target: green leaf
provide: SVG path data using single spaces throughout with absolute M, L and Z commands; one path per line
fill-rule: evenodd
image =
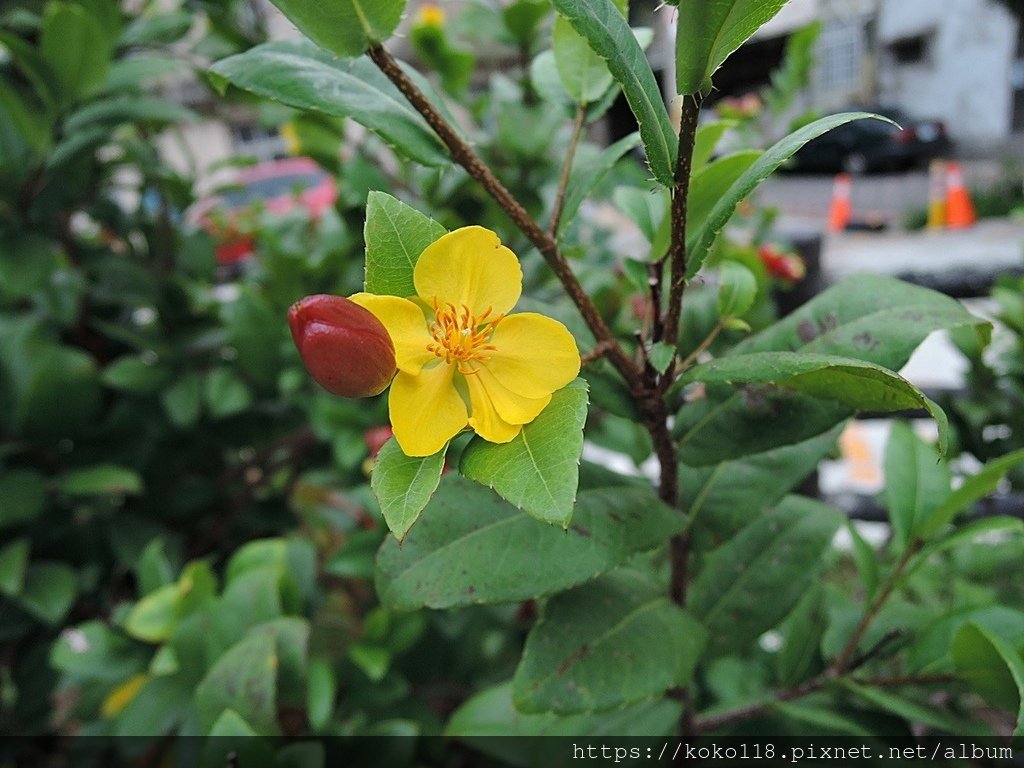
M 993 705 L 1016 713 L 1017 719 L 1014 736 L 1024 736 L 1024 661 L 1019 650 L 997 635 L 975 624 L 967 624 L 957 633 L 951 651 L 958 675 L 966 680 L 976 692 Z
M 46 490 L 43 476 L 31 470 L 23 469 L 4 470 L 0 477 L 0 498 L 3 502 L 0 506 L 0 529 L 32 520 L 42 512 L 46 505 Z
M 381 448 L 375 461 L 371 477 L 371 485 L 389 529 L 399 542 L 403 540 L 438 487 L 444 465 L 447 447 L 429 457 L 409 457 L 404 454 L 395 439 L 391 438 Z
M 729 260 L 723 262 L 719 269 L 719 290 L 717 300 L 717 306 L 719 314 L 722 318 L 737 317 L 747 312 L 753 304 L 757 295 L 757 280 L 753 273 L 739 262 Z
M 738 125 L 736 120 L 716 120 L 700 126 L 696 132 L 695 143 L 692 159 L 692 168 L 695 175 L 705 166 L 712 157 L 716 147 L 726 133 Z
M 512 602 L 555 593 L 590 579 L 625 562 L 635 553 L 653 549 L 684 528 L 683 514 L 662 504 L 650 490 L 637 488 L 587 491 L 579 494 L 572 524 L 567 532 L 538 523 L 495 495 L 492 491 L 461 477 L 448 475 L 401 547 L 392 539 L 386 540 L 378 555 L 377 586 L 382 603 L 395 609 L 440 608 L 481 603 Z
M 383 42 L 391 36 L 401 19 L 405 6 L 404 0 L 271 0 L 293 22 L 296 27 L 318 45 L 343 57 L 359 56 L 376 43 Z
M 219 61 L 209 69 L 216 83 L 226 81 L 244 90 L 301 110 L 308 110 L 338 117 L 352 117 L 375 133 L 398 153 L 427 166 L 448 166 L 451 162 L 441 142 L 388 79 L 366 58 L 351 60 L 333 58 L 303 40 L 262 44 L 246 52 Z
M 851 520 L 847 527 L 852 543 L 852 555 L 858 570 L 867 600 L 871 601 L 877 590 L 879 582 L 879 570 L 878 555 L 872 545 L 866 541 Z
M 673 361 L 676 355 L 676 347 L 666 342 L 659 342 L 651 346 L 647 353 L 648 359 L 655 370 L 663 375 Z
M 976 539 L 996 533 L 1003 535 L 1008 534 L 1016 536 L 1024 535 L 1024 521 L 1019 518 L 1004 516 L 996 516 L 972 521 L 958 527 L 944 536 L 932 540 L 926 544 L 915 558 L 907 573 L 910 573 L 934 555 L 954 547 L 970 543 Z
M 68 473 L 59 480 L 57 486 L 60 492 L 73 496 L 112 495 L 140 495 L 144 489 L 142 479 L 134 470 L 114 465 L 99 465 Z
M 40 351 L 23 395 L 17 405 L 15 420 L 26 433 L 49 440 L 78 436 L 81 432 L 94 430 L 101 403 L 101 389 L 95 363 L 91 357 L 78 349 L 53 346 Z
M 692 368 L 684 377 L 685 382 L 767 384 L 797 391 L 818 398 L 838 402 L 855 410 L 888 412 L 926 408 L 938 423 L 940 451 L 945 452 L 948 435 L 948 423 L 943 411 L 914 386 L 895 373 L 880 366 L 856 359 L 800 351 L 796 352 L 763 352 L 723 357 Z
M 546 603 L 542 616 L 530 633 L 513 681 L 515 706 L 525 713 L 548 712 L 571 714 L 614 709 L 658 696 L 670 688 L 688 685 L 707 638 L 704 628 L 666 596 L 662 590 L 637 574 L 626 571 L 609 574 L 599 580 L 554 597 Z
M 104 30 L 98 21 L 83 8 L 69 3 L 55 2 L 47 4 L 40 38 L 40 50 L 58 80 L 62 97 L 66 103 L 72 103 L 88 95 L 101 87 L 105 81 L 110 62 L 110 47 Z
M 844 517 L 831 507 L 802 497 L 790 496 L 742 531 L 734 538 L 711 552 L 705 559 L 690 592 L 689 610 L 703 622 L 710 635 L 709 650 L 721 654 L 739 650 L 765 631 L 773 627 L 793 608 L 812 582 L 821 564 L 822 559 Z
M 57 625 L 61 622 L 73 603 L 77 592 L 77 579 L 75 571 L 63 563 L 36 562 L 30 564 L 25 574 L 23 586 L 15 600 L 32 615 L 50 625 Z
M 770 709 L 788 718 L 813 728 L 812 733 L 818 738 L 831 735 L 869 737 L 876 736 L 873 731 L 845 714 L 833 711 L 828 708 L 830 702 L 821 702 L 816 705 L 801 699 L 803 703 L 777 702 L 770 703 Z
M 161 393 L 161 402 L 171 422 L 176 426 L 183 429 L 191 427 L 198 421 L 202 406 L 202 381 L 196 373 L 190 372 L 179 378 L 168 388 Z
M 417 295 L 413 280 L 414 268 L 423 250 L 446 233 L 446 229 L 432 219 L 384 192 L 370 191 L 367 201 L 365 230 L 366 256 L 365 291 L 375 294 L 408 297 Z
M 636 118 L 651 169 L 662 184 L 672 187 L 678 148 L 678 142 L 662 98 L 659 86 L 644 52 L 614 0 L 553 0 L 554 7 L 607 63 L 609 70 L 622 87 L 625 96 Z
M 522 737 L 557 736 L 577 738 L 599 736 L 638 737 L 668 736 L 675 734 L 681 712 L 680 703 L 667 698 L 660 697 L 615 711 L 564 716 L 552 713 L 524 714 L 513 705 L 513 683 L 508 681 L 479 692 L 463 703 L 450 718 L 445 728 L 445 735 L 467 743 L 475 749 L 519 768 L 564 765 L 566 755 L 562 739 L 525 738 L 495 739 L 494 736 Z
M 956 515 L 970 507 L 996 490 L 999 483 L 1009 470 L 1024 461 L 1024 450 L 1018 450 L 986 463 L 978 473 L 968 478 L 932 512 L 919 528 L 918 535 L 925 540 L 931 539 L 952 522 Z
M 776 673 L 779 682 L 784 686 L 793 686 L 810 677 L 815 670 L 815 666 L 820 660 L 819 648 L 826 621 L 824 606 L 824 594 L 820 584 L 814 584 L 802 596 L 796 606 L 779 628 L 783 640 L 781 648 L 775 656 Z
M 211 726 L 203 743 L 201 758 L 198 768 L 219 768 L 234 763 L 240 766 L 274 766 L 278 765 L 273 749 L 266 739 L 256 737 L 266 736 L 233 709 L 225 709 Z
M 688 249 L 687 278 L 695 276 L 703 264 L 713 244 L 732 216 L 740 202 L 750 195 L 754 189 L 808 142 L 834 128 L 854 120 L 872 118 L 892 122 L 878 116 L 862 112 L 849 112 L 822 118 L 788 135 L 763 153 L 728 189 L 726 193 L 717 200 L 699 229 L 687 234 Z M 697 3 L 689 3 L 689 7 L 697 7 Z
M 23 537 L 10 542 L 0 550 L 0 593 L 15 597 L 21 591 L 24 584 L 28 563 L 30 544 L 28 538 Z
M 101 379 L 104 384 L 114 389 L 128 392 L 145 394 L 154 392 L 161 388 L 170 378 L 170 371 L 166 368 L 150 361 L 145 355 L 120 357 L 102 370 Z
M 669 199 L 667 191 L 663 189 L 652 190 L 629 186 L 615 187 L 613 194 L 613 200 L 616 206 L 634 222 L 648 241 L 653 243 L 661 223 L 668 215 L 669 207 Z
M 992 605 L 984 607 L 975 607 L 943 614 L 921 630 L 910 651 L 908 662 L 908 671 L 924 674 L 936 673 L 940 674 L 954 672 L 954 665 L 951 650 L 958 633 L 966 625 L 971 624 L 1014 645 L 1024 636 L 1024 612 L 999 605 Z
M 65 628 L 52 646 L 50 653 L 50 662 L 53 667 L 66 673 L 80 676 L 85 679 L 118 682 L 145 670 L 149 654 L 145 649 L 122 635 L 113 631 L 101 621 L 90 621 L 77 626 Z
M 855 276 L 827 290 L 770 327 L 736 345 L 727 356 L 773 351 L 797 351 L 855 358 L 893 370 L 903 368 L 915 348 L 933 331 L 975 325 L 983 335 L 991 327 L 966 311 L 957 301 L 935 292 L 886 277 L 866 274 Z M 679 458 L 686 464 L 698 467 L 803 441 L 825 432 L 852 414 L 850 407 L 783 390 L 743 391 L 709 387 L 708 398 L 686 405 L 678 414 L 675 433 L 684 439 Z
M 202 720 L 207 727 L 211 727 L 226 708 L 240 712 L 258 735 L 273 735 L 278 733 L 276 700 L 278 655 L 274 636 L 268 633 L 255 632 L 238 641 L 218 659 L 195 690 L 195 701 Z
M 553 394 L 550 404 L 509 443 L 495 444 L 475 437 L 462 454 L 460 470 L 463 475 L 492 488 L 503 498 L 542 522 L 568 527 L 572 517 L 578 484 L 580 456 L 583 448 L 583 429 L 588 409 L 588 388 L 585 380 L 578 379 Z
M 337 685 L 332 667 L 328 662 L 322 659 L 314 659 L 309 662 L 308 679 L 307 709 L 310 725 L 314 733 L 320 732 L 329 725 L 334 714 L 337 691 Z
M 585 38 L 577 32 L 564 17 L 558 16 L 555 21 L 552 33 L 552 40 L 556 66 L 563 86 L 573 100 L 583 105 L 598 100 L 613 83 L 613 79 L 604 60 L 593 51 Z
M 252 403 L 252 395 L 247 384 L 229 367 L 218 367 L 208 374 L 205 384 L 205 399 L 210 416 L 215 419 L 226 418 L 244 412 Z
M 681 467 L 679 477 L 683 508 L 689 510 L 694 531 L 707 531 L 718 541 L 728 540 L 756 519 L 761 513 L 775 505 L 812 473 L 819 463 L 832 449 L 842 430 L 840 426 L 810 440 L 747 457 L 701 468 Z
M 894 421 L 887 446 L 884 464 L 886 483 L 885 497 L 889 516 L 896 542 L 901 550 L 920 537 L 920 531 L 941 504 L 950 494 L 950 473 L 947 465 L 941 461 L 935 449 L 915 435 L 908 425 Z
M 687 213 L 687 244 L 688 254 L 692 254 L 696 246 L 696 236 L 707 222 L 711 213 L 736 182 L 763 154 L 757 150 L 745 150 L 726 155 L 711 162 L 693 174 L 690 182 Z
M 856 684 L 848 680 L 840 680 L 839 684 L 867 703 L 880 710 L 894 715 L 910 723 L 925 725 L 952 734 L 968 734 L 971 729 L 961 720 L 950 717 L 933 706 L 920 704 L 914 701 L 881 689 Z
M 595 157 L 580 150 L 574 159 L 558 229 L 560 237 L 575 218 L 583 202 L 596 186 L 624 155 L 640 144 L 640 135 L 635 133 L 627 136 L 603 150 Z
M 676 43 L 676 89 L 679 94 L 689 95 L 710 90 L 712 76 L 725 60 L 765 23 L 775 16 L 788 0 L 705 0 L 701 2 L 679 2 Z
M 106 127 L 109 131 L 112 126 L 122 123 L 130 123 L 160 127 L 178 124 L 188 124 L 197 122 L 199 118 L 198 114 L 184 106 L 173 102 L 150 96 L 135 95 L 127 97 L 109 98 L 92 102 L 71 114 L 64 125 L 64 131 L 69 134 L 96 127 Z
M 145 642 L 156 643 L 162 642 L 170 638 L 177 623 L 180 592 L 177 584 L 169 584 L 157 589 L 144 597 L 133 606 L 125 619 L 124 628 L 129 635 Z

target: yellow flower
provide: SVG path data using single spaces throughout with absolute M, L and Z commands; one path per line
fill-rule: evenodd
M 564 325 L 543 315 L 532 313 L 507 314 L 518 301 L 522 288 L 522 273 L 515 253 L 501 245 L 498 235 L 482 227 L 470 226 L 446 234 L 424 250 L 414 268 L 414 285 L 418 295 L 411 299 L 362 293 L 350 298 L 373 313 L 386 326 L 394 345 L 398 370 L 389 395 L 389 412 L 396 440 L 406 456 L 431 456 L 468 425 L 484 439 L 498 444 L 510 441 L 549 404 L 553 392 L 569 384 L 579 373 L 581 361 L 575 341 Z
M 442 26 L 445 21 L 445 13 L 441 7 L 432 3 L 422 5 L 417 14 L 416 24 L 425 26 L 438 27 Z

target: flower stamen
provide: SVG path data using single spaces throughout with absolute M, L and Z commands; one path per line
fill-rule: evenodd
M 474 374 L 476 370 L 467 364 L 474 360 L 485 361 L 495 349 L 494 345 L 489 343 L 499 322 L 504 318 L 503 314 L 491 319 L 493 309 L 489 307 L 478 316 L 474 316 L 469 307 L 465 305 L 457 307 L 449 301 L 443 305 L 435 297 L 432 301 L 435 316 L 428 329 L 433 340 L 426 346 L 429 351 L 449 364 L 455 363 L 462 374 Z

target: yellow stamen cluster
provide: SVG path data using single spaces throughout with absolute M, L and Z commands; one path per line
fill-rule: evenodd
M 439 27 L 443 25 L 445 21 L 445 13 L 439 6 L 432 3 L 429 3 L 422 6 L 417 14 L 416 23 L 424 26 Z
M 449 364 L 455 362 L 462 374 L 472 374 L 476 371 L 463 365 L 473 360 L 487 360 L 486 353 L 495 350 L 494 346 L 489 344 L 498 323 L 504 318 L 504 314 L 490 320 L 492 309 L 488 309 L 478 317 L 474 316 L 468 307 L 464 305 L 460 308 L 451 303 L 441 305 L 435 297 L 433 301 L 434 319 L 430 326 L 429 331 L 433 341 L 426 346 L 428 350 Z

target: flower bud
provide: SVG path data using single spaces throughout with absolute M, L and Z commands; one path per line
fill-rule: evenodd
M 310 374 L 324 389 L 336 395 L 353 398 L 377 395 L 388 386 L 396 372 L 394 347 L 386 328 L 371 312 L 343 297 L 328 295 L 307 296 L 291 306 L 288 317 L 293 339 Z

